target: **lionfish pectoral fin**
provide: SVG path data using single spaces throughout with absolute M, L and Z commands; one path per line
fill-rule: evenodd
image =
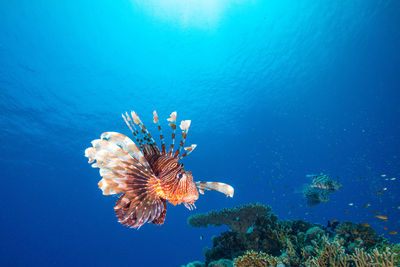
M 92 140 L 92 147 L 85 150 L 85 156 L 89 158 L 89 163 L 93 163 L 92 167 L 96 167 L 100 169 L 101 180 L 98 184 L 104 195 L 122 194 L 114 208 L 119 221 L 123 224 L 133 228 L 140 228 L 145 222 L 152 222 L 158 224 L 162 224 L 164 220 L 159 218 L 165 215 L 166 210 L 165 201 L 159 197 L 158 190 L 159 180 L 146 166 L 147 161 L 140 162 L 142 156 L 138 154 L 137 147 L 133 146 L 130 139 L 127 141 L 125 136 L 115 133 L 106 133 L 102 135 L 102 139 Z
M 161 198 L 161 200 L 164 206 L 164 210 L 163 211 L 159 216 L 160 217 L 158 217 L 152 221 L 150 222 L 156 225 L 162 225 L 164 223 L 166 215 L 167 209 L 167 202 L 166 200 Z
M 234 188 L 231 186 L 227 184 L 218 182 L 196 182 L 196 185 L 198 189 L 201 194 L 204 194 L 204 191 L 207 190 L 217 191 L 226 195 L 226 196 L 233 197 L 234 193 Z
M 122 196 L 117 202 L 114 208 L 117 217 L 119 222 L 129 227 L 134 228 L 139 228 L 147 222 L 151 222 L 155 224 L 162 224 L 165 219 L 166 210 L 164 205 L 163 200 L 154 194 L 139 191 L 137 192 L 129 192 Z
M 196 209 L 196 207 L 194 203 L 184 203 L 184 205 L 187 209 L 192 210 Z
M 116 132 L 104 132 L 101 136 L 101 140 L 105 140 L 118 146 L 128 153 L 131 156 L 137 160 L 143 165 L 150 171 L 152 171 L 152 170 L 143 153 L 142 152 L 132 140 L 128 137 L 120 133 Z

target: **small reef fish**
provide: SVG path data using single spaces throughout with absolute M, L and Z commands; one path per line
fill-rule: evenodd
M 399 233 L 396 231 L 392 231 L 388 233 L 392 235 L 397 235 Z
M 371 205 L 372 204 L 368 203 L 363 207 L 366 208 L 367 208 L 371 206 Z
M 378 194 L 382 194 L 382 191 L 378 190 L 377 193 Z
M 370 227 L 370 224 L 368 223 L 361 223 L 362 226 Z
M 167 201 L 174 205 L 183 204 L 190 210 L 195 208 L 195 202 L 205 190 L 217 191 L 233 198 L 234 191 L 233 187 L 227 184 L 216 182 L 195 182 L 191 172 L 185 170 L 183 164 L 178 161 L 187 156 L 195 149 L 196 145 L 184 147 L 184 145 L 191 122 L 190 120 L 181 121 L 180 126 L 182 134 L 179 146 L 174 152 L 177 113 L 173 111 L 167 120 L 172 130 L 172 139 L 170 147 L 166 149 L 165 141 L 158 118 L 157 112 L 153 111 L 153 120 L 159 131 L 161 143 L 160 149 L 136 113 L 132 111 L 121 115 L 135 138 L 136 143 L 126 136 L 116 132 L 104 132 L 100 138 L 92 141 L 92 147 L 85 149 L 85 156 L 89 159 L 89 163 L 93 163 L 92 167 L 100 168 L 100 174 L 102 178 L 98 184 L 104 195 L 121 195 L 114 208 L 117 217 L 119 222 L 131 228 L 139 228 L 147 222 L 159 225 L 164 224 L 167 208 Z
M 388 230 L 388 227 L 383 227 L 384 230 Z
M 382 220 L 388 220 L 388 217 L 384 215 L 376 215 L 375 217 Z
M 386 174 L 382 174 L 381 177 L 386 177 Z
M 393 181 L 397 179 L 394 177 L 393 178 L 389 179 Z

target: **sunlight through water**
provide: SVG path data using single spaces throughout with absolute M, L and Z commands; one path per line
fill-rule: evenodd
M 209 0 L 166 0 L 162 1 L 154 0 L 142 1 L 136 0 L 132 0 L 134 5 L 142 9 L 149 14 L 159 19 L 177 26 L 186 28 L 186 27 L 209 28 L 215 27 L 224 15 L 224 13 L 231 5 L 246 2 L 246 1 Z

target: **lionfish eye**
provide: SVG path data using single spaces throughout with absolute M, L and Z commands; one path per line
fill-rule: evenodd
M 178 173 L 178 177 L 180 180 L 183 176 L 184 175 L 180 173 L 179 175 Z

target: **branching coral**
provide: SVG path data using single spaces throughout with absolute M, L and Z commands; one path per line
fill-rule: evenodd
M 334 240 L 330 241 L 326 236 L 323 238 L 323 242 L 322 246 L 316 247 L 317 255 L 308 259 L 306 263 L 307 266 L 324 267 L 346 267 L 350 266 L 361 267 L 372 267 L 376 266 L 383 267 L 391 267 L 398 266 L 395 263 L 395 258 L 396 254 L 391 252 L 390 248 L 388 247 L 383 251 L 381 252 L 376 249 L 369 253 L 362 249 L 356 248 L 354 253 L 350 255 L 345 253 L 345 250 L 341 244 L 340 245 L 341 240 L 336 236 Z
M 189 225 L 195 227 L 207 227 L 211 225 L 216 226 L 220 226 L 224 224 L 228 226 L 231 230 L 235 232 L 246 233 L 253 225 L 257 217 L 267 215 L 271 210 L 270 206 L 265 206 L 258 203 L 253 204 L 245 205 L 234 208 L 227 208 L 220 211 L 213 211 L 206 214 L 202 214 L 190 216 L 188 220 Z
M 360 249 L 356 248 L 355 251 L 349 258 L 355 265 L 357 267 L 368 267 L 372 266 L 387 267 L 394 267 L 395 265 L 395 254 L 391 252 L 389 246 L 384 252 L 380 252 L 376 249 L 373 250 L 372 253 L 367 253 L 364 249 Z
M 313 242 L 315 247 L 316 255 L 307 259 L 306 264 L 307 266 L 324 267 L 330 267 L 328 266 L 337 267 L 345 267 L 349 266 L 346 258 L 344 249 L 340 243 L 340 239 L 336 238 L 331 242 L 326 235 L 322 239 L 322 244 L 317 244 L 317 242 Z

